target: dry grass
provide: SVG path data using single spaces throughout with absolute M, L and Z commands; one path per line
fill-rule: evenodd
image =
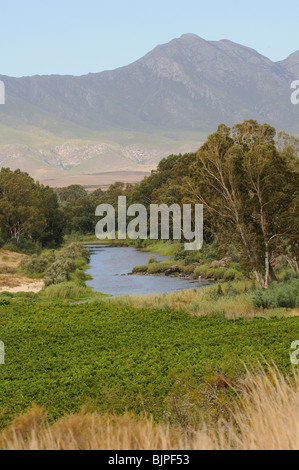
M 9 251 L 7 250 L 2 250 L 1 248 L 0 253 L 0 268 L 4 267 L 17 268 L 20 264 L 22 260 L 22 259 L 26 257 L 26 255 Z
M 243 397 L 239 406 L 231 414 L 231 418 L 213 427 L 204 426 L 199 430 L 190 430 L 174 428 L 164 424 L 156 424 L 150 419 L 145 417 L 135 418 L 127 414 L 121 417 L 82 413 L 75 416 L 66 416 L 50 426 L 47 422 L 46 416 L 42 409 L 34 407 L 25 415 L 15 419 L 11 425 L 0 434 L 0 449 L 9 450 L 163 450 L 299 450 L 299 380 L 297 376 L 291 385 L 275 368 L 268 374 L 263 373 L 254 377 L 249 373 L 242 391 Z
M 107 301 L 115 304 L 140 308 L 150 308 L 167 309 L 173 311 L 180 311 L 202 316 L 212 314 L 219 314 L 224 315 L 228 318 L 232 318 L 245 317 L 249 318 L 261 315 L 263 313 L 255 311 L 252 305 L 252 294 L 244 291 L 253 284 L 249 281 L 235 281 L 232 283 L 226 283 L 220 284 L 224 294 L 222 297 L 212 296 L 218 290 L 218 285 L 211 287 L 206 287 L 199 289 L 193 289 L 165 294 L 140 296 L 134 295 L 115 298 Z M 232 284 L 236 292 L 236 296 L 226 295 L 229 288 Z

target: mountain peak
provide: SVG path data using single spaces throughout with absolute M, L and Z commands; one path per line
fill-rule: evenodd
M 179 39 L 186 40 L 184 39 L 191 40 L 189 39 L 196 40 L 200 40 L 204 41 L 204 39 L 197 35 L 193 33 L 187 33 L 182 35 L 181 35 Z
M 299 79 L 299 50 L 289 55 L 285 60 L 278 62 L 278 64 L 288 71 L 293 77 L 295 79 Z

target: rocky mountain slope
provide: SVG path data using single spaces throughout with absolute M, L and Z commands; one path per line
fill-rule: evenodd
M 190 33 L 158 47 L 136 62 L 120 69 L 78 77 L 68 76 L 40 76 L 17 78 L 0 76 L 6 87 L 6 104 L 0 107 L 0 164 L 8 166 L 12 163 L 36 172 L 42 168 L 45 173 L 50 169 L 56 168 L 61 172 L 81 172 L 94 173 L 98 171 L 129 169 L 144 166 L 149 168 L 155 166 L 158 160 L 170 152 L 195 149 L 201 142 L 205 134 L 214 130 L 220 122 L 230 125 L 251 118 L 274 125 L 279 130 L 284 129 L 290 132 L 299 133 L 299 109 L 290 102 L 290 83 L 299 77 L 299 50 L 283 61 L 275 63 L 251 49 L 229 41 L 207 41 Z

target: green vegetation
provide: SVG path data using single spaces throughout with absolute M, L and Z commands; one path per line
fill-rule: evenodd
M 27 173 L 23 173 L 19 170 L 13 171 L 3 167 L 0 172 L 0 218 L 1 240 L 2 246 L 6 243 L 5 248 L 13 251 L 28 252 L 33 252 L 40 249 L 43 246 L 57 246 L 62 242 L 63 232 L 63 227 L 62 214 L 59 208 L 56 194 L 53 189 L 37 184 Z
M 253 306 L 256 308 L 270 309 L 273 308 L 292 308 L 299 307 L 299 278 L 280 284 L 278 283 L 272 283 L 269 290 L 262 290 L 260 289 L 255 292 L 253 296 Z
M 166 255 L 175 256 L 177 261 L 186 259 L 186 274 L 205 276 L 209 279 L 231 281 L 247 276 L 255 279 L 259 286 L 267 289 L 272 281 L 277 281 L 277 270 L 285 259 L 295 274 L 299 273 L 298 217 L 299 213 L 298 196 L 299 179 L 298 164 L 298 139 L 281 132 L 275 139 L 275 129 L 267 124 L 260 125 L 255 121 L 249 120 L 235 126 L 231 129 L 222 124 L 214 134 L 210 135 L 204 145 L 195 153 L 183 155 L 171 155 L 159 163 L 157 170 L 139 184 L 135 186 L 116 183 L 104 194 L 98 191 L 89 195 L 83 194 L 82 189 L 73 187 L 70 196 L 68 188 L 64 190 L 67 197 L 64 203 L 71 218 L 67 225 L 70 234 L 80 227 L 80 231 L 86 234 L 90 227 L 96 224 L 93 216 L 96 203 L 110 203 L 116 208 L 119 196 L 126 196 L 129 204 L 143 204 L 149 209 L 150 204 L 203 204 L 205 212 L 205 245 L 211 248 L 206 258 L 187 260 L 189 254 L 183 253 L 181 242 L 175 240 L 154 242 L 150 240 L 138 240 L 137 247 Z M 217 261 L 228 258 L 225 266 L 212 266 L 213 259 Z M 146 272 L 157 273 L 163 269 L 159 266 L 147 268 Z M 86 218 L 86 209 L 82 220 L 83 207 L 90 207 L 90 216 Z M 201 265 L 197 270 L 192 267 L 196 262 Z
M 1 246 L 32 256 L 21 256 L 21 264 L 2 265 L 3 276 L 11 272 L 44 279 L 46 287 L 37 294 L 0 294 L 0 339 L 6 345 L 6 365 L 0 368 L 0 425 L 35 403 L 45 407 L 51 420 L 68 413 L 78 413 L 81 408 L 102 413 L 147 412 L 157 420 L 165 420 L 182 426 L 195 425 L 203 419 L 214 421 L 224 417 L 235 393 L 229 386 L 241 384 L 245 374 L 244 362 L 255 369 L 259 361 L 274 362 L 286 376 L 291 370 L 289 348 L 299 332 L 298 233 L 298 161 L 291 136 L 281 135 L 278 143 L 274 141 L 275 131 L 269 125 L 260 126 L 254 121 L 246 121 L 231 130 L 222 125 L 196 153 L 170 156 L 161 161 L 156 171 L 136 186 L 116 183 L 105 192 L 99 189 L 89 194 L 82 186 L 74 185 L 54 191 L 35 182 L 26 174 L 3 169 L 0 174 L 0 210 Z M 85 285 L 88 253 L 82 245 L 98 241 L 93 234 L 96 223 L 95 210 L 101 202 L 117 206 L 119 196 L 126 196 L 129 204 L 167 204 L 202 203 L 205 207 L 205 246 L 200 252 L 186 252 L 181 241 L 117 240 L 113 243 L 134 245 L 141 249 L 172 257 L 159 263 L 153 255 L 147 265 L 134 268 L 134 273 L 154 275 L 183 275 L 191 279 L 202 278 L 216 282 L 210 287 L 153 296 L 128 296 L 113 298 L 95 293 Z
M 89 410 L 122 413 L 128 410 L 138 414 L 145 411 L 154 415 L 156 419 L 165 419 L 181 424 L 194 423 L 204 417 L 215 420 L 224 412 L 231 399 L 231 390 L 218 384 L 220 378 L 228 383 L 238 384 L 245 373 L 242 361 L 253 366 L 263 357 L 268 361 L 274 360 L 285 374 L 291 371 L 289 348 L 299 327 L 299 318 L 278 319 L 228 320 L 221 316 L 193 317 L 185 313 L 111 306 L 101 303 L 82 305 L 69 305 L 30 300 L 29 296 L 26 303 L 11 298 L 10 304 L 0 306 L 1 340 L 6 344 L 6 365 L 0 368 L 1 386 L 0 391 L 1 425 L 34 403 L 45 407 L 52 419 L 67 413 L 78 412 L 84 404 Z

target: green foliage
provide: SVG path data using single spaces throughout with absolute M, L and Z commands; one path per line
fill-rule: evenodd
M 223 280 L 227 282 L 229 281 L 240 280 L 244 277 L 241 272 L 233 268 L 232 268 L 225 270 L 225 271 L 223 275 Z
M 271 284 L 269 290 L 264 290 L 260 289 L 255 291 L 252 297 L 253 306 L 258 309 L 261 308 L 265 309 L 274 308 L 293 308 L 299 306 L 299 278 L 282 283 L 275 283 Z
M 16 249 L 22 252 L 34 252 L 27 244 L 38 242 L 43 246 L 50 245 L 58 245 L 62 240 L 63 223 L 62 216 L 58 207 L 57 197 L 52 189 L 41 185 L 37 183 L 26 173 L 21 172 L 20 170 L 12 171 L 6 168 L 2 168 L 0 172 L 0 225 L 2 237 L 7 241 L 16 244 Z
M 126 411 L 137 413 L 148 412 L 159 420 L 166 416 L 178 423 L 173 407 L 174 403 L 190 403 L 194 412 L 210 414 L 216 412 L 217 406 L 210 400 L 202 400 L 202 394 L 208 381 L 216 374 L 223 374 L 235 384 L 246 374 L 242 361 L 254 368 L 263 357 L 269 364 L 273 360 L 286 375 L 291 371 L 289 348 L 294 339 L 294 332 L 299 331 L 299 318 L 272 319 L 228 320 L 221 316 L 195 317 L 188 314 L 160 310 L 137 309 L 99 303 L 69 305 L 41 300 L 27 303 L 12 301 L 10 305 L 0 306 L 1 341 L 6 344 L 6 365 L 0 368 L 0 426 L 4 424 L 14 416 L 24 411 L 34 403 L 45 408 L 49 413 L 49 418 L 55 419 L 65 413 L 77 413 L 84 405 L 99 412 L 122 413 Z M 42 295 L 52 297 L 59 295 L 64 298 L 77 296 L 78 287 L 69 284 L 48 287 Z
M 71 243 L 57 252 L 54 262 L 47 269 L 44 280 L 46 286 L 63 283 L 71 280 L 71 276 L 74 272 L 74 279 L 81 281 L 88 279 L 82 270 L 86 267 L 86 264 L 89 260 L 89 251 L 79 243 Z
M 54 262 L 49 268 L 46 272 L 44 280 L 46 286 L 49 286 L 53 284 L 58 284 L 63 283 L 70 280 L 70 276 L 75 270 L 75 263 L 70 259 L 66 259 L 61 257 L 61 258 Z
M 79 243 L 71 243 L 69 244 L 64 247 L 58 252 L 58 256 L 59 258 L 63 258 L 75 260 L 80 258 L 84 258 L 86 262 L 88 262 L 90 257 L 88 249 L 87 249 Z
M 25 237 L 21 237 L 18 241 L 14 239 L 10 239 L 9 241 L 4 244 L 2 248 L 5 250 L 21 253 L 28 254 L 28 255 L 33 254 L 40 254 L 42 250 L 41 244 L 32 240 L 24 238 Z
M 72 300 L 79 299 L 85 296 L 90 296 L 92 289 L 85 286 L 84 284 L 80 285 L 76 282 L 63 282 L 55 285 L 50 285 L 43 290 L 39 295 L 41 298 L 52 299 L 70 299 Z
M 185 274 L 190 275 L 188 274 L 193 274 L 196 268 L 196 266 L 194 265 L 186 265 L 188 266 L 184 266 L 182 269 Z
M 149 266 L 147 265 L 139 265 L 141 266 L 137 266 L 133 268 L 132 273 L 147 273 Z
M 20 265 L 22 270 L 30 274 L 42 274 L 49 268 L 51 264 L 53 264 L 55 260 L 55 256 L 54 253 L 44 253 L 39 256 L 35 255 L 34 255 L 30 258 L 26 258 L 22 260 L 21 265 Z
M 203 265 L 196 268 L 194 272 L 194 279 L 198 279 L 201 276 L 206 277 L 208 272 L 210 269 L 209 265 Z
M 149 265 L 148 266 L 147 273 L 152 275 L 157 274 L 161 274 L 165 272 L 168 268 L 169 266 L 166 265 L 162 263 L 153 263 Z

